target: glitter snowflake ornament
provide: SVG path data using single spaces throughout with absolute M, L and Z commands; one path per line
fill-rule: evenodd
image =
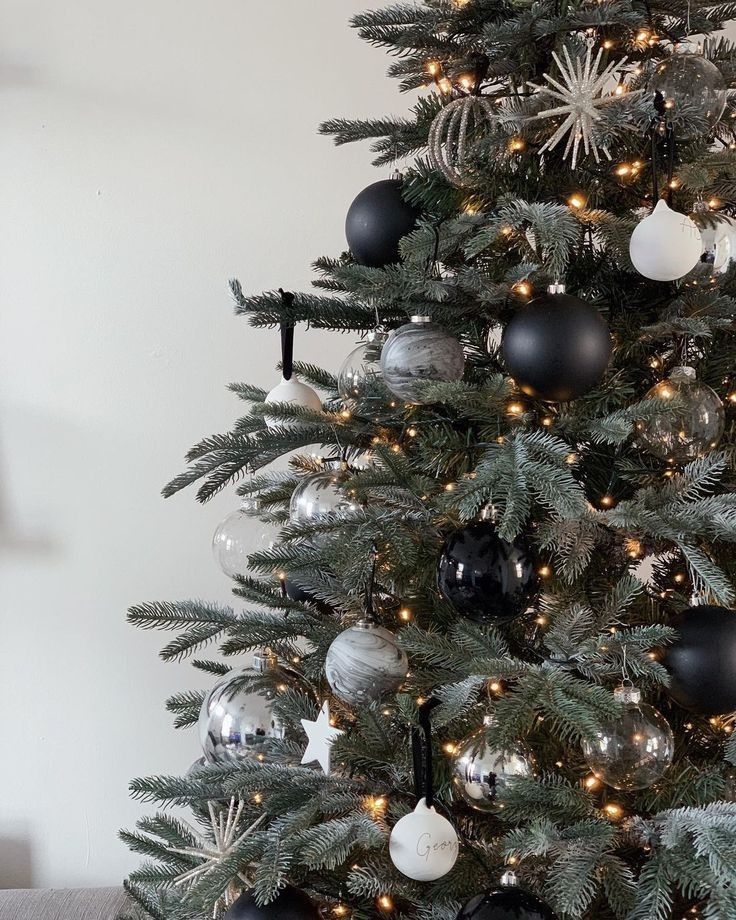
M 567 141 L 562 158 L 571 157 L 571 167 L 575 169 L 582 144 L 585 155 L 592 153 L 596 162 L 600 162 L 600 151 L 610 160 L 611 156 L 606 146 L 597 142 L 595 134 L 595 124 L 602 116 L 600 108 L 618 97 L 605 92 L 607 84 L 616 78 L 626 62 L 626 58 L 608 65 L 603 71 L 599 71 L 603 49 L 599 50 L 594 59 L 592 49 L 588 47 L 584 58 L 577 57 L 573 60 L 567 47 L 563 46 L 564 63 L 556 52 L 551 53 L 560 72 L 560 81 L 545 73 L 546 86 L 529 84 L 540 93 L 562 103 L 532 116 L 532 120 L 564 116 L 563 121 L 541 149 L 540 153 L 554 149 L 567 134 Z

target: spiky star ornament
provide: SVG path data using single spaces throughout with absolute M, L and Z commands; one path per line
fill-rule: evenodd
M 174 880 L 175 885 L 189 885 L 218 868 L 224 860 L 234 852 L 242 841 L 258 828 L 267 815 L 262 815 L 243 831 L 239 833 L 239 825 L 244 806 L 244 802 L 232 797 L 227 809 L 216 810 L 212 802 L 208 802 L 213 841 L 206 837 L 187 822 L 183 822 L 189 830 L 196 845 L 189 847 L 169 847 L 170 852 L 200 859 L 201 863 L 177 876 Z M 241 893 L 242 888 L 234 879 L 215 904 L 213 910 L 213 918 L 217 917 L 221 910 L 229 906 Z M 240 872 L 237 878 L 248 885 L 249 879 Z
M 572 154 L 571 167 L 575 169 L 581 144 L 586 155 L 592 153 L 596 162 L 600 162 L 599 151 L 610 160 L 611 156 L 606 146 L 597 142 L 595 135 L 595 124 L 601 117 L 600 107 L 616 99 L 617 95 L 604 92 L 609 81 L 617 77 L 626 62 L 626 58 L 609 64 L 601 73 L 599 68 L 603 50 L 599 50 L 594 60 L 592 49 L 589 45 L 584 58 L 576 57 L 574 62 L 567 47 L 563 46 L 564 63 L 555 51 L 552 56 L 557 65 L 562 82 L 545 73 L 546 86 L 529 84 L 540 93 L 557 100 L 562 104 L 535 114 L 530 120 L 566 116 L 555 132 L 540 149 L 540 153 L 553 149 L 568 134 L 563 159 Z

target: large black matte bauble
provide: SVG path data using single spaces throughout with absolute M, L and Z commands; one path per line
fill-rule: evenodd
M 555 915 L 547 904 L 535 895 L 513 885 L 495 888 L 471 898 L 463 907 L 458 915 L 457 920 L 555 920 Z
M 320 914 L 316 905 L 306 893 L 296 887 L 289 885 L 280 891 L 276 899 L 263 906 L 259 906 L 256 902 L 252 891 L 243 892 L 227 911 L 223 920 L 320 920 Z
M 668 694 L 685 709 L 704 716 L 721 715 L 736 711 L 736 612 L 722 607 L 702 605 L 688 608 L 676 617 L 671 624 L 678 634 L 676 640 L 666 648 L 663 662 L 671 677 L 671 683 Z
M 363 265 L 371 267 L 382 267 L 399 261 L 399 240 L 413 230 L 420 212 L 401 197 L 402 180 L 390 179 L 376 182 L 365 188 L 353 201 L 347 214 L 345 229 L 348 245 L 356 261 Z
M 576 399 L 598 384 L 602 379 L 611 357 L 612 343 L 608 327 L 604 319 L 594 307 L 569 294 L 548 292 L 538 297 L 519 309 L 507 325 L 502 337 L 501 350 L 508 371 L 524 394 L 547 401 L 564 401 Z
M 437 578 L 439 590 L 445 599 L 461 614 L 478 622 L 503 622 L 520 615 L 534 599 L 538 590 L 538 578 L 530 546 L 522 537 L 511 543 L 500 537 L 496 525 L 489 521 L 480 521 L 468 525 L 450 536 L 444 546 L 439 559 Z

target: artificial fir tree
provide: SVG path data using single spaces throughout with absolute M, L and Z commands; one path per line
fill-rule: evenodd
M 511 916 L 611 918 L 736 917 L 736 816 L 730 712 L 736 704 L 734 447 L 736 256 L 736 146 L 727 89 L 736 77 L 736 46 L 716 33 L 736 10 L 732 3 L 671 0 L 422 0 L 355 17 L 360 37 L 393 53 L 390 74 L 416 99 L 407 118 L 329 121 L 321 129 L 340 143 L 371 139 L 378 166 L 411 161 L 401 178 L 383 179 L 360 195 L 347 222 L 352 254 L 318 260 L 317 293 L 247 295 L 233 282 L 236 310 L 255 326 L 282 327 L 286 384 L 295 372 L 322 395 L 321 409 L 287 385 L 280 398 L 248 383 L 230 387 L 249 407 L 229 433 L 203 439 L 166 495 L 198 482 L 201 502 L 237 480 L 244 507 L 217 535 L 243 611 L 192 601 L 144 604 L 129 611 L 133 625 L 176 632 L 161 657 L 178 661 L 217 641 L 221 655 L 193 662 L 217 684 L 208 695 L 187 690 L 168 701 L 179 728 L 200 724 L 205 760 L 183 776 L 137 779 L 132 793 L 165 809 L 122 837 L 149 860 L 130 878 L 129 890 L 144 914 L 158 920 L 227 917 L 362 917 L 497 920 Z M 291 361 L 292 327 L 299 323 L 346 334 L 346 364 L 338 378 L 316 366 Z M 238 527 L 250 519 L 279 525 L 279 541 L 237 565 Z M 171 804 L 192 809 L 196 828 L 164 810 Z M 293 451 L 286 474 L 269 471 L 268 465 Z M 263 696 L 269 718 L 256 725 L 255 695 Z M 703 35 L 703 48 L 682 44 Z

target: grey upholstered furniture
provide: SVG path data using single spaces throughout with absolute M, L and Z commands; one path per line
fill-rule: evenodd
M 114 920 L 126 908 L 126 897 L 122 888 L 63 889 L 16 889 L 0 890 L 0 920 Z

